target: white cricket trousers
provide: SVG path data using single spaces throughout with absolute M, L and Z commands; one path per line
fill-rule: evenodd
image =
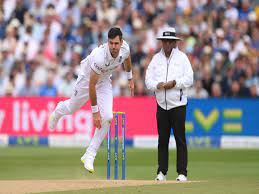
M 100 129 L 96 128 L 94 135 L 87 149 L 87 153 L 88 153 L 95 157 L 98 149 L 103 141 L 110 126 L 110 123 L 113 117 L 112 107 L 113 103 L 113 99 L 112 90 L 111 80 L 108 78 L 97 84 L 96 88 L 97 102 L 100 112 L 102 120 L 102 128 Z M 63 101 L 59 102 L 55 110 L 55 117 L 59 119 L 63 116 L 66 115 L 72 114 L 76 111 L 80 109 L 89 98 L 89 81 L 87 77 L 79 74 L 74 88 L 74 92 L 70 99 Z

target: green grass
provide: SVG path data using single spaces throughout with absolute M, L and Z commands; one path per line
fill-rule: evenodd
M 79 191 L 59 192 L 50 192 L 53 193 L 109 193 L 123 193 L 127 194 L 134 193 L 156 193 L 199 194 L 203 193 L 218 194 L 230 194 L 239 193 L 254 194 L 259 193 L 259 150 L 231 150 L 209 149 L 194 149 L 189 151 L 188 176 L 189 180 L 205 180 L 208 182 L 183 184 L 156 185 L 148 186 L 128 187 L 84 190 Z M 25 147 L 13 147 L 9 148 L 0 148 L 0 180 L 41 179 L 106 179 L 106 149 L 101 149 L 96 159 L 95 166 L 95 174 L 90 174 L 85 171 L 80 161 L 80 157 L 84 153 L 84 149 L 49 148 L 37 147 L 39 148 Z M 157 150 L 149 149 L 127 149 L 127 179 L 154 180 L 157 166 Z M 170 150 L 170 164 L 167 179 L 174 180 L 176 176 L 175 154 L 175 150 Z

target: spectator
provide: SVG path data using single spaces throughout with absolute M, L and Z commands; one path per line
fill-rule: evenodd
M 202 87 L 202 81 L 199 79 L 195 81 L 194 86 L 195 87 L 191 87 L 188 92 L 188 96 L 191 98 L 208 98 L 208 96 L 209 96 L 207 91 Z
M 213 71 L 213 77 L 215 82 L 221 82 L 222 80 L 222 76 L 225 74 L 224 59 L 223 55 L 220 53 L 216 53 L 215 56 L 215 63 Z
M 221 88 L 219 83 L 215 82 L 214 82 L 211 87 L 213 87 L 211 89 L 212 95 L 211 93 L 212 97 L 218 98 L 222 96 Z
M 112 26 L 113 25 L 114 25 L 118 14 L 118 10 L 113 7 L 110 3 L 111 2 L 107 0 L 103 0 L 98 4 L 97 9 L 97 16 L 98 20 L 102 20 L 106 18 Z
M 137 96 L 145 96 L 146 94 L 144 89 L 145 85 L 144 87 L 144 82 L 141 80 L 137 80 L 136 84 L 135 85 L 135 90 L 134 95 Z
M 257 28 L 253 29 L 252 30 L 252 43 L 251 43 L 253 48 L 257 49 L 258 52 L 259 48 L 259 29 Z
M 0 39 L 3 39 L 5 35 L 5 31 L 6 25 L 7 24 L 4 19 L 4 13 L 3 15 L 2 11 L 0 11 Z
M 0 88 L 5 88 L 4 87 L 4 72 L 2 67 L 0 65 Z M 1 89 L 0 92 L 0 96 L 4 95 L 4 93 L 3 89 Z
M 248 66 L 245 73 L 246 75 L 245 81 L 244 83 L 245 87 L 249 88 L 254 85 L 258 85 L 259 84 L 259 80 L 255 73 L 255 71 L 254 73 L 251 66 Z
M 46 84 L 41 86 L 39 90 L 39 95 L 42 96 L 57 96 L 57 89 L 55 85 L 54 87 L 54 77 L 53 73 L 49 71 L 47 78 Z
M 1 50 L 1 66 L 4 67 L 3 70 L 5 75 L 9 75 L 14 64 L 14 58 L 11 53 L 10 50 L 10 49 L 7 42 L 5 43 L 4 43 L 0 46 Z M 2 45 L 2 49 L 1 47 Z
M 32 80 L 30 76 L 28 76 L 27 75 L 25 84 L 18 92 L 18 96 L 37 96 L 39 93 L 37 89 L 37 88 L 32 85 Z
M 15 9 L 13 13 L 13 17 L 18 19 L 21 24 L 24 24 L 24 16 L 25 14 L 28 10 L 26 6 L 23 1 L 24 0 L 16 0 L 16 5 Z
M 252 9 L 250 6 L 250 0 L 244 0 L 240 1 L 241 3 L 241 8 L 239 10 L 239 19 L 242 20 L 248 20 L 249 13 L 253 10 Z
M 250 97 L 250 93 L 249 88 L 245 86 L 245 84 L 246 76 L 244 72 L 242 72 L 239 77 L 239 80 L 238 80 L 240 84 L 240 97 Z
M 211 69 L 207 64 L 203 69 L 203 77 L 202 84 L 206 90 L 209 94 L 210 95 L 211 95 L 211 91 L 212 85 L 214 81 L 211 74 Z
M 139 40 L 135 45 L 135 51 L 132 55 L 132 62 L 134 65 L 135 66 L 141 70 L 141 75 L 143 75 L 144 71 L 144 59 L 146 58 L 146 54 L 143 50 L 143 45 L 142 41 Z
M 106 0 L 99 1 L 93 0 L 57 0 L 53 1 L 45 0 L 11 0 L 4 0 L 1 5 L 0 16 L 0 64 L 2 68 L 4 80 L 8 80 L 17 61 L 22 61 L 24 72 L 12 75 L 14 80 L 19 80 L 22 74 L 25 79 L 28 75 L 33 78 L 32 85 L 39 88 L 47 81 L 48 68 L 54 68 L 57 74 L 54 83 L 66 83 L 66 79 L 60 79 L 69 68 L 75 78 L 80 67 L 79 61 L 90 53 L 92 49 L 107 41 L 107 33 L 111 25 L 117 25 L 121 27 L 131 47 L 134 69 L 139 75 L 135 84 L 143 82 L 145 71 L 154 53 L 161 48 L 161 44 L 155 40 L 160 28 L 170 25 L 176 26 L 176 30 L 180 32 L 185 41 L 179 44 L 179 49 L 187 53 L 194 70 L 194 78 L 202 81 L 203 86 L 210 96 L 213 82 L 218 82 L 222 89 L 222 96 L 230 96 L 232 83 L 235 79 L 243 91 L 239 78 L 241 73 L 245 72 L 244 83 L 248 91 L 251 86 L 251 80 L 258 80 L 259 72 L 258 52 L 259 48 L 259 9 L 256 1 L 244 0 L 190 0 L 158 1 L 126 1 L 118 0 L 114 1 Z M 116 95 L 129 95 L 123 83 L 124 76 L 119 73 L 113 82 Z M 139 87 L 139 94 L 154 95 L 145 88 Z M 14 92 L 19 88 L 20 82 L 14 81 Z M 217 53 L 221 53 L 224 61 L 219 60 Z M 253 72 L 252 78 L 250 72 Z M 257 83 L 255 87 L 259 88 Z
M 227 97 L 240 97 L 240 85 L 238 81 L 236 80 L 234 80 L 231 84 L 231 88 L 230 89 L 227 93 Z
M 258 98 L 259 96 L 257 90 L 257 86 L 255 85 L 253 85 L 249 88 L 250 92 L 250 96 L 253 98 Z
M 74 85 L 76 80 L 74 79 L 73 74 L 71 71 L 69 71 L 65 74 L 64 79 L 64 81 L 63 81 L 58 89 L 58 92 L 60 96 L 70 97 L 73 94 L 74 90 L 73 91 Z
M 35 1 L 30 1 L 31 5 L 29 9 L 29 11 L 33 16 L 36 20 L 42 20 L 44 16 L 45 9 L 43 5 L 43 1 L 41 0 L 33 0 Z
M 226 71 L 226 74 L 224 75 L 222 80 L 221 81 L 222 95 L 225 96 L 227 95 L 230 90 L 231 92 L 231 88 L 233 77 L 233 69 L 232 67 L 228 67 Z
M 13 71 L 9 76 L 8 78 L 4 80 L 3 87 L 4 95 L 9 96 L 16 96 L 15 81 L 15 73 L 17 72 Z
M 227 5 L 225 13 L 225 18 L 231 20 L 229 21 L 233 24 L 235 24 L 238 19 L 238 10 L 235 6 L 235 0 L 227 0 L 226 3 Z

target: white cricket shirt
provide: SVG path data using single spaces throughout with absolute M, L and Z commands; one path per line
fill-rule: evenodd
M 120 49 L 119 54 L 116 58 L 113 58 L 109 50 L 108 43 L 101 45 L 93 50 L 85 59 L 81 61 L 81 74 L 89 78 L 90 78 L 90 75 L 91 69 L 100 75 L 99 82 L 106 78 L 110 78 L 111 75 L 114 70 L 122 64 L 125 60 L 125 59 L 129 57 L 130 53 L 129 45 L 123 39 L 123 43 Z
M 148 67 L 146 72 L 146 76 L 145 80 L 147 88 L 155 92 L 157 102 L 159 106 L 166 110 L 169 110 L 173 108 L 187 104 L 187 88 L 193 84 L 193 72 L 192 67 L 186 54 L 176 48 L 173 49 L 169 58 L 166 57 L 164 52 L 162 48 L 161 51 L 154 55 Z M 175 80 L 176 81 L 176 85 L 174 88 L 166 90 L 157 90 L 157 84 L 161 82 L 167 83 L 167 82 Z

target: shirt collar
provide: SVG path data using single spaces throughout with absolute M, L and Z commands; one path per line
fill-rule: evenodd
M 170 60 L 174 54 L 179 50 L 177 46 L 176 48 L 173 48 L 169 57 Z M 164 52 L 163 48 L 162 47 L 161 52 L 166 58 L 166 56 Z

